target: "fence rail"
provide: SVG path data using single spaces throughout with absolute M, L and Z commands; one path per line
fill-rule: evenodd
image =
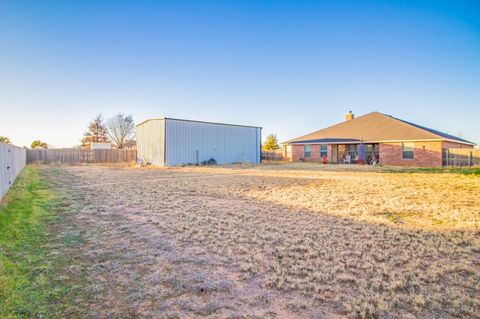
M 12 186 L 18 175 L 25 166 L 26 164 L 26 149 L 10 145 L 0 143 L 0 201 L 11 186 Z
M 36 149 L 27 151 L 27 163 L 43 163 L 47 164 L 54 163 L 67 163 L 71 164 L 80 163 L 119 163 L 136 161 L 136 150 L 103 149 Z
M 480 166 L 480 149 L 453 148 L 443 149 L 443 166 Z

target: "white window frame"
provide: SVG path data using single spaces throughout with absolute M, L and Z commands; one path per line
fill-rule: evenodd
M 311 158 L 311 145 L 304 145 L 304 158 Z M 307 148 L 308 146 L 308 150 L 307 152 Z M 307 157 L 307 153 L 308 151 L 308 155 Z
M 324 156 L 328 157 L 328 146 L 326 145 L 320 145 L 320 157 L 323 158 Z M 323 146 L 326 149 L 322 150 Z
M 414 153 L 414 143 L 412 142 L 403 142 L 402 145 L 402 159 L 409 160 L 413 160 L 415 156 Z M 407 156 L 404 156 L 407 154 L 405 153 L 410 154 L 411 152 L 411 157 Z

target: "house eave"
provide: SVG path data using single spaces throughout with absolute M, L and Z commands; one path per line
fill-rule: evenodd
M 413 139 L 391 140 L 364 140 L 350 141 L 328 142 L 315 142 L 311 141 L 285 142 L 280 145 L 308 145 L 312 144 L 325 145 L 340 145 L 357 144 L 361 143 L 366 144 L 389 143 L 413 142 L 435 142 L 444 141 L 461 144 L 475 146 L 477 145 L 474 143 L 459 141 L 451 139 L 442 139 Z

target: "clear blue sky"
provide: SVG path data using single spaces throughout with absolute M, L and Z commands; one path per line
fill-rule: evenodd
M 88 122 L 99 112 L 107 117 L 119 111 L 132 114 L 137 122 L 153 117 L 163 116 L 264 126 L 264 135 L 275 132 L 281 141 L 342 121 L 345 112 L 352 110 L 357 116 L 375 110 L 469 139 L 480 145 L 480 1 L 157 1 L 41 1 L 1 0 L 0 5 L 0 135 L 9 136 L 15 144 L 23 146 L 38 138 L 58 147 L 77 145 Z

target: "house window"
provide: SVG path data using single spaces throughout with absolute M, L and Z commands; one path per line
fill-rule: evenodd
M 413 159 L 414 157 L 414 144 L 412 143 L 402 143 L 402 155 L 403 159 Z
M 326 157 L 327 157 L 327 145 L 320 145 L 320 156 L 321 158 Z
M 310 158 L 311 156 L 311 145 L 305 145 L 304 148 L 304 157 L 306 158 Z

